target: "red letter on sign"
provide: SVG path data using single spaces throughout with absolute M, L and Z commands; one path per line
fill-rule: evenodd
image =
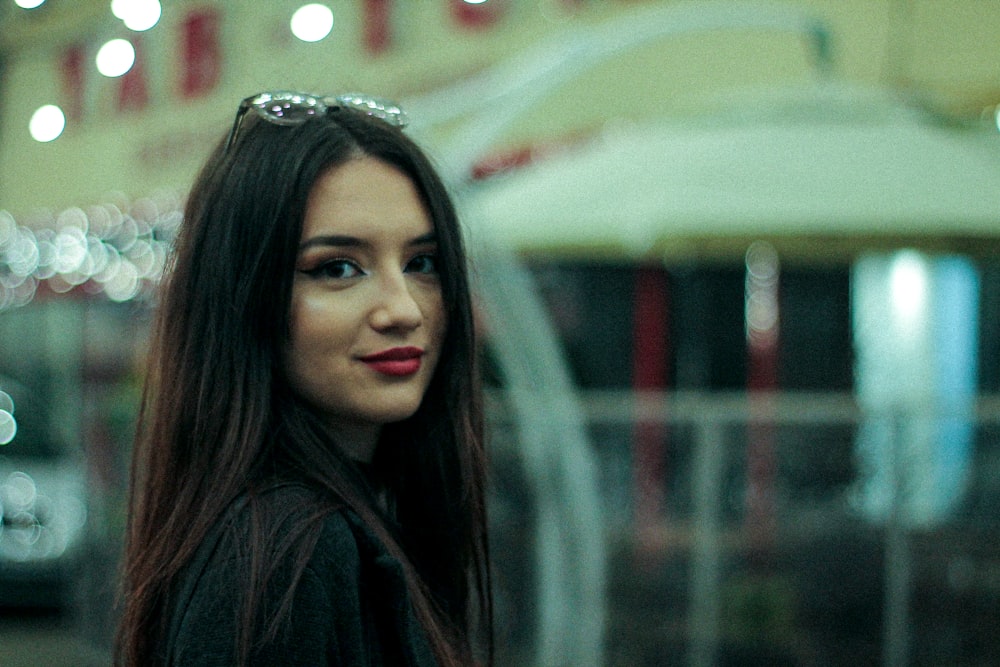
M 220 21 L 218 12 L 213 9 L 195 9 L 187 13 L 182 26 L 182 56 L 183 70 L 181 74 L 181 91 L 184 98 L 194 98 L 206 95 L 217 85 L 221 74 L 221 50 L 219 38 Z
M 450 0 L 451 12 L 454 19 L 463 27 L 475 29 L 483 29 L 494 25 L 500 18 L 504 10 L 505 0 L 489 0 L 476 4 L 470 3 L 463 0 Z
M 69 121 L 78 122 L 82 120 L 84 109 L 84 75 L 85 51 L 83 45 L 72 45 L 63 54 L 61 65 L 63 105 Z
M 365 0 L 364 7 L 364 40 L 367 51 L 372 54 L 382 53 L 389 46 L 391 39 L 391 0 Z
M 118 108 L 119 112 L 140 111 L 148 105 L 148 93 L 145 68 L 145 56 L 144 46 L 138 36 L 133 36 L 132 41 L 134 45 L 136 54 L 135 61 L 131 69 L 120 78 L 118 92 Z

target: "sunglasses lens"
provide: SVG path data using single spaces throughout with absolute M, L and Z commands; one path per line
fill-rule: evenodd
M 325 107 L 321 101 L 312 96 L 293 94 L 263 94 L 253 101 L 252 105 L 260 115 L 270 122 L 282 125 L 296 125 L 324 111 Z
M 393 102 L 385 99 L 373 97 L 357 93 L 341 94 L 334 98 L 328 98 L 327 104 L 340 104 L 370 116 L 372 116 L 397 127 L 402 128 L 407 125 L 407 117 L 404 111 Z

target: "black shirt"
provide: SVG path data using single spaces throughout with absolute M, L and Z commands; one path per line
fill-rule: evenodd
M 423 630 L 415 616 L 400 564 L 353 511 L 342 509 L 325 516 L 315 548 L 299 581 L 295 584 L 291 610 L 274 640 L 257 647 L 251 657 L 252 665 L 377 667 L 382 665 L 426 667 L 437 665 Z M 233 520 L 209 534 L 186 571 L 172 607 L 168 639 L 165 648 L 165 664 L 189 667 L 228 667 L 235 664 L 236 638 L 250 563 L 247 550 L 239 545 L 239 535 L 246 535 L 248 509 L 244 506 Z M 307 497 L 300 488 L 285 487 L 263 495 L 261 500 L 280 514 L 286 510 L 293 512 Z M 276 570 L 282 575 L 268 589 L 264 607 L 274 609 L 291 583 L 290 567 Z

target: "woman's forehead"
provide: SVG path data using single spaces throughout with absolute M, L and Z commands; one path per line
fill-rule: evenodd
M 399 169 L 374 158 L 365 157 L 348 161 L 323 173 L 314 185 L 309 197 L 302 233 L 303 244 L 318 236 L 339 236 L 360 238 L 390 236 L 409 240 L 427 236 L 435 230 L 412 178 Z

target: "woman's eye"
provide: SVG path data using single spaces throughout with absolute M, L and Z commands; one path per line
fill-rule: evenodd
M 404 268 L 408 272 L 428 274 L 438 274 L 438 261 L 436 256 L 432 254 L 422 254 L 411 259 Z
M 341 279 L 346 279 L 355 278 L 364 275 L 363 270 L 355 263 L 349 260 L 337 259 L 323 262 L 314 267 L 303 272 L 312 277 L 318 278 Z

